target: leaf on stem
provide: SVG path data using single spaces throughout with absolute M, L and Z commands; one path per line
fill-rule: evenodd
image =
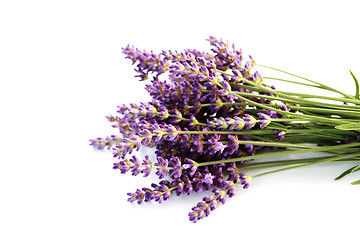
M 359 100 L 359 84 L 356 78 L 352 72 L 350 71 L 352 70 L 349 70 L 351 75 L 352 75 L 353 78 L 355 82 L 356 89 L 355 98 Z
M 359 185 L 360 184 L 360 180 L 358 180 L 351 183 L 353 185 Z
M 360 170 L 360 165 L 357 166 L 350 172 L 353 173 L 357 171 Z
M 359 170 L 360 169 L 360 165 L 352 167 L 351 168 L 345 171 L 337 177 L 333 180 L 338 180 L 349 174 Z M 357 168 L 358 168 L 357 170 L 353 170 Z

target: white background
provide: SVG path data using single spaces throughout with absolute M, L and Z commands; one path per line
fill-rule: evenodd
M 128 203 L 126 193 L 156 181 L 155 177 L 146 178 L 120 174 L 112 169 L 113 158 L 110 151 L 96 152 L 89 145 L 89 139 L 115 133 L 105 119 L 106 115 L 115 114 L 118 104 L 145 101 L 144 83 L 136 80 L 130 63 L 121 53 L 121 48 L 130 43 L 142 49 L 153 50 L 195 48 L 201 50 L 211 50 L 205 39 L 211 34 L 233 42 L 246 53 L 252 55 L 258 63 L 277 67 L 330 85 L 348 93 L 354 94 L 354 87 L 348 68 L 360 77 L 360 61 L 359 8 L 356 1 L 142 1 L 14 1 L 0 3 L 0 171 L 0 239 L 122 239 L 129 234 L 134 239 L 198 238 L 218 239 L 358 239 L 360 188 L 349 183 L 360 178 L 358 173 L 339 181 L 332 181 L 335 176 L 353 164 L 330 164 L 289 171 L 256 179 L 248 190 L 237 189 L 239 193 L 205 219 L 194 225 L 188 221 L 187 213 L 206 193 L 172 198 L 161 205 L 155 203 L 140 205 Z M 275 76 L 276 73 L 259 69 L 263 76 Z

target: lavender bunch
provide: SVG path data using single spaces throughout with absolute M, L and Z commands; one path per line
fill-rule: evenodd
M 193 192 L 212 191 L 213 195 L 206 196 L 189 212 L 189 220 L 195 222 L 207 216 L 216 208 L 218 203 L 225 203 L 226 196 L 232 198 L 235 194 L 236 185 L 240 185 L 245 189 L 249 187 L 251 179 L 272 173 L 320 163 L 331 162 L 360 161 L 360 153 L 357 149 L 360 145 L 358 119 L 360 112 L 359 87 L 356 79 L 353 75 L 357 88 L 355 96 L 348 95 L 323 84 L 285 72 L 306 82 L 266 77 L 262 77 L 259 72 L 252 70 L 256 66 L 267 67 L 256 63 L 252 57 L 244 57 L 242 50 L 214 37 L 208 39 L 212 48 L 210 52 L 201 52 L 194 49 L 187 49 L 181 52 L 167 50 L 157 54 L 139 50 L 130 46 L 123 48 L 123 52 L 136 66 L 137 77 L 141 80 L 151 79 L 145 88 L 153 99 L 149 102 L 118 106 L 117 114 L 106 117 L 113 127 L 119 130 L 119 135 L 93 139 L 89 144 L 98 149 L 111 148 L 114 157 L 118 159 L 112 167 L 124 174 L 128 172 L 135 176 L 141 174 L 145 177 L 154 172 L 161 181 L 128 194 L 128 201 L 140 203 L 151 201 L 164 202 L 172 195 L 189 194 Z M 278 80 L 325 90 L 340 95 L 339 97 L 304 94 L 281 91 L 264 83 L 264 79 Z M 326 153 L 327 157 L 274 161 L 258 160 L 267 157 L 302 153 L 321 152 Z M 143 147 L 155 148 L 156 159 L 152 159 L 148 156 L 140 160 L 133 152 L 138 151 Z M 268 168 L 277 168 L 251 177 L 243 172 Z M 359 164 L 340 175 L 337 179 L 360 169 Z M 330 104 L 321 100 L 331 100 L 341 104 Z

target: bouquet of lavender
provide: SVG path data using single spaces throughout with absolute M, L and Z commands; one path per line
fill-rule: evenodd
M 211 214 L 219 202 L 224 204 L 226 197 L 234 197 L 237 184 L 246 189 L 254 178 L 281 171 L 328 162 L 360 162 L 359 120 L 360 114 L 359 85 L 355 77 L 356 92 L 355 96 L 344 93 L 323 84 L 280 70 L 257 64 L 250 55 L 246 60 L 241 51 L 214 37 L 208 39 L 212 48 L 210 53 L 187 49 L 182 52 L 172 51 L 164 51 L 158 54 L 141 51 L 130 46 L 123 48 L 123 52 L 136 66 L 135 70 L 140 80 L 153 79 L 145 87 L 152 98 L 151 102 L 118 106 L 117 115 L 106 117 L 113 127 L 119 129 L 120 134 L 91 140 L 91 145 L 98 149 L 111 148 L 114 156 L 118 160 L 112 167 L 124 174 L 130 171 L 132 175 L 142 174 L 146 178 L 153 170 L 161 181 L 150 186 L 138 189 L 133 193 L 128 193 L 130 202 L 141 203 L 151 201 L 164 202 L 171 196 L 211 190 L 212 194 L 205 197 L 189 213 L 189 220 L 195 222 Z M 270 79 L 324 90 L 333 93 L 329 96 L 323 96 L 277 90 L 274 86 L 267 85 L 263 79 Z M 298 78 L 299 81 L 263 77 L 257 72 L 251 72 L 255 65 L 272 69 Z M 317 157 L 271 161 L 263 159 L 269 157 L 310 152 L 324 153 L 323 157 Z M 155 148 L 156 160 L 147 156 L 142 160 L 132 154 L 134 150 L 139 150 L 142 146 Z M 360 169 L 360 164 L 349 169 L 335 179 L 339 179 Z M 247 171 L 273 169 L 250 177 Z M 360 185 L 360 180 L 352 183 Z

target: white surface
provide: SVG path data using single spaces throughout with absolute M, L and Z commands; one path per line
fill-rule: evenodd
M 252 55 L 258 63 L 274 66 L 327 84 L 349 93 L 354 94 L 354 86 L 348 71 L 349 67 L 356 76 L 360 76 L 359 18 L 357 1 L 283 1 L 183 1 L 179 2 L 163 1 L 55 1 L 0 1 L 0 96 L 1 106 L 0 131 L 1 135 L 0 168 L 0 239 L 122 239 L 128 234 L 137 239 L 143 238 L 150 239 L 181 237 L 220 239 L 358 239 L 360 189 L 348 183 L 360 178 L 358 174 L 337 182 L 331 180 L 352 164 L 326 165 L 289 171 L 256 179 L 248 190 L 239 193 L 205 219 L 194 225 L 188 221 L 187 214 L 205 193 L 172 198 L 161 206 L 156 203 L 139 205 L 128 203 L 126 193 L 150 184 L 155 178 L 131 177 L 112 170 L 113 159 L 110 152 L 97 152 L 87 145 L 89 139 L 114 133 L 104 116 L 116 113 L 116 105 L 144 100 L 144 83 L 136 80 L 129 61 L 125 60 L 120 48 L 129 43 L 143 49 L 151 50 L 195 48 L 205 50 L 211 49 L 205 39 L 211 34 L 233 42 L 246 53 Z M 259 69 L 264 76 L 271 72 Z

